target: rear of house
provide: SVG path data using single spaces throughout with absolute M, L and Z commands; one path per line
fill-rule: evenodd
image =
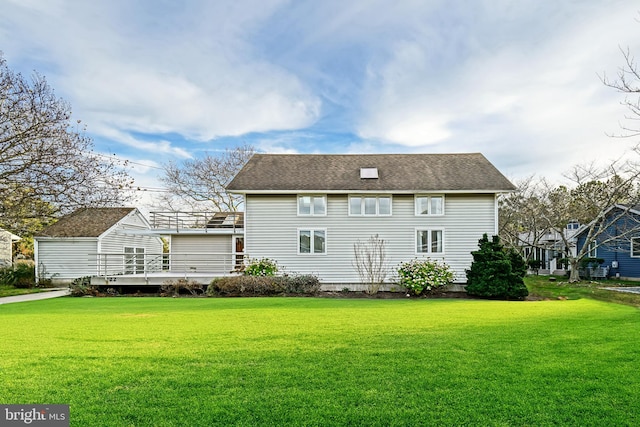
M 514 186 L 480 154 L 346 155 L 277 155 L 255 154 L 228 186 L 226 190 L 243 194 L 245 198 L 245 253 L 249 258 L 272 258 L 287 272 L 319 275 L 325 289 L 360 288 L 360 279 L 354 266 L 354 245 L 376 236 L 385 242 L 389 282 L 393 284 L 398 265 L 414 258 L 429 258 L 445 262 L 455 271 L 457 283 L 466 282 L 465 270 L 471 265 L 471 253 L 484 233 L 497 234 L 497 193 L 514 191 Z

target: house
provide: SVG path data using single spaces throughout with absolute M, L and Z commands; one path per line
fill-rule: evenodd
M 0 268 L 10 266 L 13 264 L 13 244 L 21 239 L 20 237 L 4 229 L 0 229 Z
M 359 288 L 360 279 L 354 267 L 354 244 L 365 241 L 376 235 L 385 242 L 391 282 L 400 263 L 415 258 L 429 258 L 446 262 L 454 270 L 458 284 L 466 281 L 465 271 L 472 262 L 471 252 L 477 249 L 478 241 L 484 233 L 497 234 L 498 210 L 497 197 L 499 193 L 514 191 L 515 187 L 481 153 L 465 154 L 382 154 L 348 155 L 283 155 L 255 154 L 227 186 L 227 191 L 245 195 L 245 252 L 248 258 L 269 258 L 275 260 L 284 271 L 318 275 L 325 289 Z
M 576 244 L 577 240 L 576 235 L 580 228 L 579 222 L 575 221 L 569 222 L 561 233 L 555 230 L 533 231 L 524 232 L 518 235 L 518 242 L 522 249 L 524 256 L 527 260 L 535 260 L 540 262 L 540 268 L 538 272 L 541 274 L 565 274 L 564 266 L 560 260 L 568 257 L 576 255 Z
M 586 257 L 600 260 L 598 270 L 604 272 L 598 275 L 633 280 L 640 280 L 640 211 L 639 207 L 632 207 L 618 204 L 610 207 L 604 212 L 603 218 L 581 227 L 577 234 L 577 247 L 579 252 L 585 246 L 589 233 L 596 236 L 589 245 Z M 580 275 L 589 274 L 588 270 Z
M 34 254 L 36 266 L 36 280 L 50 279 L 55 283 L 68 283 L 79 277 L 99 275 L 116 275 L 141 273 L 150 267 L 158 271 L 163 268 L 163 243 L 160 237 L 140 233 L 151 228 L 149 223 L 137 208 L 118 208 L 83 208 L 61 218 L 54 224 L 44 229 L 34 237 Z

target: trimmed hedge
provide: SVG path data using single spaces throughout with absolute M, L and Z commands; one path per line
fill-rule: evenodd
M 320 283 L 317 277 L 312 275 L 305 275 L 263 276 L 244 276 L 233 276 L 218 278 L 214 279 L 207 288 L 207 295 L 212 296 L 268 296 L 272 295 L 301 294 L 314 295 L 320 290 Z

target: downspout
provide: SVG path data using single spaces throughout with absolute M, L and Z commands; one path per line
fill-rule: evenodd
M 498 235 L 499 231 L 499 223 L 498 225 L 499 217 L 499 208 L 498 197 L 499 197 L 498 193 L 494 193 L 494 235 Z
M 39 263 L 38 261 L 39 257 L 38 242 L 37 238 L 34 238 L 34 252 L 35 272 L 35 281 L 36 285 L 40 282 L 39 271 Z

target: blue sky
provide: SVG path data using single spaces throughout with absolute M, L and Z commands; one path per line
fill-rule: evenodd
M 319 1 L 250 0 L 219 1 L 119 0 L 0 0 L 0 47 L 11 68 L 26 75 L 35 70 L 45 75 L 57 94 L 71 103 L 75 118 L 83 121 L 99 152 L 134 161 L 132 173 L 142 188 L 160 188 L 157 178 L 162 164 L 248 143 L 266 153 L 400 153 L 481 152 L 513 181 L 534 174 L 556 180 L 574 164 L 619 158 L 638 140 L 608 138 L 607 134 L 619 132 L 626 111 L 619 103 L 625 97 L 602 84 L 598 75 L 614 76 L 623 59 L 619 47 L 640 54 L 640 6 L 634 1 L 607 0 L 559 1 L 524 0 L 450 1 L 421 0 Z

